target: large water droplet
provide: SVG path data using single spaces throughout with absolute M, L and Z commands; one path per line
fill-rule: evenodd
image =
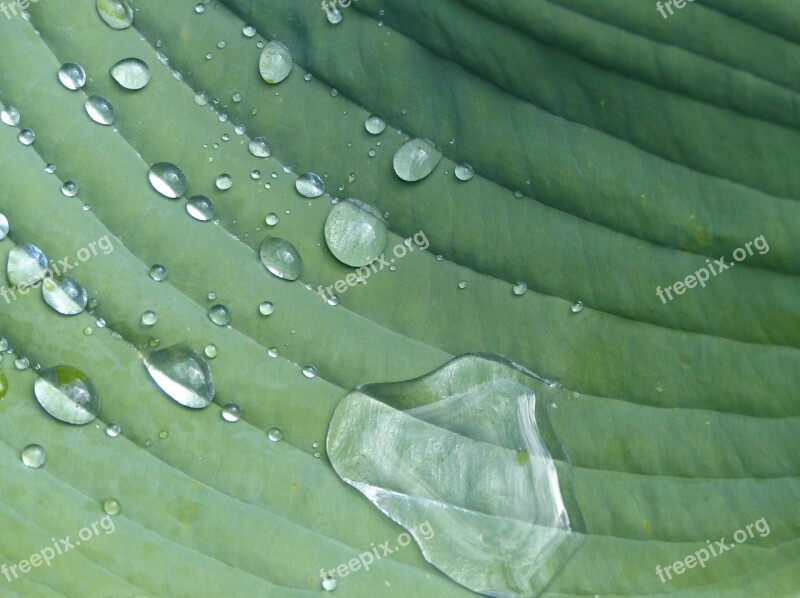
M 291 53 L 287 47 L 278 41 L 272 41 L 267 44 L 262 52 L 259 62 L 259 68 L 261 76 L 266 83 L 275 84 L 282 82 L 290 73 L 293 65 L 293 59 Z
M 41 445 L 35 444 L 30 444 L 24 448 L 21 454 L 21 458 L 23 463 L 26 467 L 36 469 L 40 467 L 45 463 L 46 457 L 45 449 Z
M 381 133 L 385 130 L 386 126 L 385 122 L 380 116 L 372 115 L 366 119 L 365 124 L 365 128 L 370 134 L 377 135 Z
M 325 226 L 324 232 L 327 245 L 333 255 L 340 261 L 345 264 L 356 268 L 368 265 L 380 256 L 385 249 L 388 239 L 388 233 L 386 223 L 374 208 L 356 200 L 349 199 L 335 205 L 329 214 Z
M 214 323 L 220 326 L 225 326 L 230 323 L 232 317 L 229 309 L 225 305 L 217 304 L 208 309 L 208 313 L 209 319 Z
M 295 185 L 298 192 L 303 196 L 307 198 L 316 198 L 324 194 L 325 190 L 325 185 L 321 178 L 314 173 L 305 173 L 296 180 Z
M 66 88 L 73 91 L 80 89 L 85 85 L 87 77 L 85 71 L 81 65 L 73 62 L 67 62 L 62 65 L 58 72 L 58 78 L 61 84 Z
M 132 25 L 134 16 L 132 9 L 126 0 L 97 0 L 97 10 L 101 18 L 110 28 L 117 30 L 126 29 Z
M 203 357 L 186 343 L 183 343 L 151 352 L 144 360 L 145 367 L 153 380 L 165 394 L 180 404 L 192 408 L 203 408 L 208 406 L 213 400 L 215 393 L 215 386 L 212 373 L 208 364 Z
M 118 62 L 111 68 L 110 73 L 116 82 L 122 87 L 129 90 L 139 90 L 145 87 L 148 83 L 150 79 L 150 69 L 145 61 L 135 58 L 127 58 Z
M 86 99 L 85 106 L 86 112 L 93 121 L 99 124 L 107 126 L 111 125 L 115 120 L 115 109 L 109 100 L 103 96 L 93 95 Z
M 84 311 L 88 302 L 88 296 L 86 291 L 78 281 L 70 277 L 66 276 L 62 278 L 46 278 L 42 285 L 42 294 L 45 301 L 49 306 L 59 313 L 65 315 L 77 315 Z
M 20 113 L 14 106 L 9 106 L 0 111 L 0 121 L 9 126 L 14 127 L 18 126 L 20 119 Z
M 255 137 L 249 142 L 248 147 L 249 150 L 252 155 L 259 158 L 266 158 L 272 156 L 272 149 L 271 145 L 267 139 L 263 137 Z
M 187 180 L 181 169 L 172 163 L 160 162 L 153 165 L 148 172 L 148 177 L 151 184 L 156 191 L 165 197 L 172 199 L 176 199 L 182 196 L 186 192 L 187 186 Z
M 6 238 L 8 234 L 10 228 L 8 219 L 5 215 L 0 213 L 0 241 Z
M 189 199 L 186 208 L 187 213 L 193 218 L 199 221 L 209 221 L 215 216 L 215 207 L 213 203 L 208 197 L 201 195 L 195 195 Z
M 289 242 L 284 239 L 275 237 L 267 237 L 262 243 L 260 249 L 260 258 L 265 267 L 274 275 L 285 280 L 295 280 L 299 278 L 302 272 L 302 260 L 300 255 L 296 248 Z
M 431 173 L 441 159 L 442 153 L 435 145 L 426 139 L 417 138 L 408 141 L 399 148 L 395 154 L 393 161 L 393 166 L 396 173 L 402 180 L 413 182 L 423 179 Z
M 99 410 L 99 399 L 91 381 L 83 372 L 71 366 L 61 365 L 42 370 L 34 384 L 34 393 L 39 403 L 50 415 L 63 422 L 78 425 L 84 425 L 94 420 Z
M 40 281 L 45 276 L 49 262 L 47 258 L 39 248 L 31 244 L 23 244 L 25 245 L 13 248 L 9 253 L 7 265 L 7 276 L 9 284 L 16 286 L 23 283 L 29 286 L 36 282 Z
M 223 408 L 221 412 L 221 416 L 225 421 L 233 423 L 239 421 L 241 414 L 241 410 L 240 406 L 235 403 L 227 403 Z

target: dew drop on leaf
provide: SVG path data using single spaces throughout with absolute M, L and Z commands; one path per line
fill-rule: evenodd
M 296 180 L 295 185 L 297 190 L 303 197 L 310 198 L 317 198 L 324 194 L 325 190 L 325 185 L 321 178 L 316 173 L 305 173 Z
M 73 62 L 67 62 L 60 67 L 58 73 L 58 80 L 64 87 L 72 91 L 80 89 L 85 85 L 87 77 L 85 71 L 81 65 Z
M 45 276 L 49 261 L 42 251 L 34 245 L 30 244 L 26 244 L 14 248 L 9 252 L 7 264 L 7 276 L 9 284 L 16 286 L 22 283 L 29 285 L 39 281 Z
M 65 365 L 60 365 L 42 370 L 34 384 L 34 393 L 40 405 L 53 417 L 63 422 L 76 425 L 83 425 L 89 423 L 95 419 L 99 410 L 99 399 L 91 381 L 84 373 L 73 367 Z
M 225 326 L 231 322 L 231 314 L 229 309 L 225 305 L 217 304 L 208 309 L 208 313 L 209 319 L 214 323 L 220 326 Z
M 88 302 L 88 296 L 86 291 L 78 281 L 70 277 L 66 276 L 61 278 L 45 278 L 42 287 L 42 294 L 45 301 L 49 306 L 57 312 L 63 315 L 76 315 L 82 313 L 86 307 Z
M 160 162 L 153 165 L 148 172 L 148 177 L 151 184 L 155 190 L 163 196 L 170 199 L 176 199 L 182 196 L 186 192 L 187 186 L 187 181 L 184 173 L 179 167 L 171 163 L 164 162 Z
M 41 445 L 35 444 L 30 444 L 24 448 L 21 454 L 21 460 L 26 467 L 36 469 L 40 467 L 45 463 L 46 457 L 45 449 Z
M 180 404 L 192 408 L 203 408 L 208 406 L 213 400 L 215 393 L 215 386 L 213 376 L 206 360 L 186 343 L 183 343 L 151 352 L 144 360 L 145 367 L 153 380 L 165 394 Z
M 195 195 L 189 199 L 186 205 L 186 210 L 189 215 L 196 220 L 205 222 L 210 220 L 214 217 L 216 210 L 215 206 L 211 200 L 207 197 L 202 195 Z
M 110 73 L 116 82 L 122 87 L 126 89 L 135 91 L 143 88 L 149 83 L 150 77 L 150 69 L 145 61 L 135 58 L 127 58 L 118 62 L 111 68 Z
M 267 237 L 261 244 L 259 253 L 262 264 L 275 276 L 286 280 L 295 280 L 299 278 L 302 272 L 302 259 L 298 251 L 291 243 L 284 239 L 275 237 Z
M 291 53 L 287 47 L 278 41 L 270 41 L 263 49 L 259 62 L 259 70 L 262 78 L 269 84 L 276 84 L 281 82 L 290 74 L 293 64 L 293 59 Z
M 368 265 L 380 256 L 385 249 L 388 239 L 388 232 L 386 224 L 379 212 L 365 203 L 352 199 L 335 204 L 327 218 L 324 231 L 326 244 L 334 257 L 346 265 L 357 268 Z
M 403 180 L 410 182 L 418 181 L 429 175 L 438 164 L 442 156 L 442 152 L 432 143 L 426 139 L 416 138 L 406 142 L 396 151 L 393 161 L 393 166 L 396 174 Z
M 104 22 L 111 28 L 117 30 L 122 30 L 131 26 L 134 18 L 133 11 L 127 0 L 97 0 L 97 11 Z

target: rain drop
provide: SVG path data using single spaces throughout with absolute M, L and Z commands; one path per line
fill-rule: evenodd
M 58 79 L 64 87 L 72 91 L 80 89 L 85 85 L 87 77 L 85 71 L 81 65 L 73 62 L 67 62 L 62 65 L 58 72 Z
M 343 18 L 342 14 L 338 7 L 334 4 L 328 5 L 325 10 L 327 17 L 328 21 L 332 24 L 337 24 L 341 22 Z
M 103 509 L 106 514 L 112 516 L 118 515 L 121 511 L 121 506 L 118 500 L 113 498 L 109 498 L 103 502 Z
M 9 223 L 7 218 L 4 214 L 0 214 L 0 241 L 6 238 L 8 234 L 9 230 Z
M 259 311 L 261 315 L 266 316 L 271 315 L 274 311 L 274 304 L 268 301 L 263 301 L 259 306 Z
M 297 190 L 303 197 L 310 198 L 316 198 L 324 194 L 325 190 L 325 184 L 319 176 L 313 173 L 306 173 L 297 178 L 295 185 Z
M 513 293 L 518 296 L 524 295 L 527 292 L 528 288 L 525 282 L 518 282 L 514 285 L 513 289 Z
M 206 106 L 209 101 L 208 97 L 205 92 L 196 92 L 194 96 L 194 101 L 197 105 L 202 106 Z
M 77 195 L 79 188 L 77 184 L 73 181 L 67 181 L 62 185 L 61 190 L 62 194 L 67 197 L 74 197 Z
M 270 441 L 276 442 L 281 441 L 283 437 L 282 431 L 278 428 L 272 428 L 266 433 Z
M 388 239 L 388 230 L 385 222 L 378 212 L 368 205 L 353 199 L 349 199 L 335 205 L 327 217 L 324 232 L 327 245 L 334 257 L 346 265 L 357 268 L 368 265 L 376 259 L 384 252 Z
M 156 264 L 151 267 L 149 271 L 149 275 L 151 279 L 157 282 L 161 282 L 165 280 L 167 276 L 167 270 L 165 266 L 161 264 Z
M 18 135 L 18 140 L 22 145 L 29 146 L 35 142 L 36 136 L 34 132 L 30 129 L 26 128 L 21 131 Z
M 180 404 L 192 408 L 203 408 L 208 406 L 213 400 L 215 393 L 215 386 L 212 373 L 204 358 L 186 343 L 182 343 L 167 348 L 154 351 L 144 359 L 144 363 L 150 376 L 163 392 Z
M 214 344 L 209 344 L 205 346 L 204 351 L 205 355 L 210 359 L 214 359 L 218 354 L 218 347 Z
M 574 313 L 578 313 L 583 310 L 583 305 L 581 301 L 576 301 L 571 307 L 571 312 Z
M 393 166 L 396 173 L 401 179 L 410 182 L 421 180 L 431 173 L 441 159 L 443 153 L 432 143 L 426 139 L 416 138 L 406 142 L 396 151 L 393 161 Z
M 279 354 L 278 350 L 276 347 L 272 347 L 268 349 L 268 355 L 272 358 L 277 358 Z
M 366 119 L 365 124 L 365 128 L 369 133 L 374 135 L 378 135 L 384 131 L 386 127 L 386 123 L 380 116 L 372 115 Z
M 131 26 L 133 22 L 133 11 L 126 0 L 97 0 L 97 10 L 104 22 L 111 28 L 117 30 L 125 29 Z
M 86 99 L 85 106 L 86 112 L 93 121 L 99 124 L 107 126 L 111 125 L 115 120 L 115 109 L 109 100 L 103 96 L 93 95 Z
M 221 416 L 225 421 L 233 423 L 239 421 L 241 414 L 241 409 L 239 405 L 235 403 L 227 403 L 223 408 L 221 412 Z
M 332 577 L 326 577 L 322 582 L 322 588 L 326 591 L 334 591 L 338 584 L 336 579 Z
M 141 322 L 143 326 L 149 327 L 154 325 L 158 322 L 158 317 L 156 313 L 152 310 L 148 310 L 143 313 L 141 317 Z
M 269 213 L 266 217 L 265 219 L 265 223 L 269 226 L 275 226 L 278 222 L 278 218 L 277 214 L 273 213 Z
M 293 59 L 288 47 L 277 41 L 272 41 L 267 44 L 262 52 L 259 62 L 259 68 L 261 76 L 267 84 L 276 84 L 281 82 L 290 74 L 293 64 Z
M 473 178 L 474 174 L 474 169 L 468 164 L 460 164 L 455 167 L 454 171 L 457 178 L 462 181 L 467 181 Z
M 88 296 L 86 291 L 78 281 L 70 277 L 66 276 L 60 279 L 54 278 L 45 278 L 42 287 L 42 294 L 46 303 L 57 312 L 63 315 L 76 315 L 82 313 L 86 307 L 88 302 Z
M 160 162 L 153 165 L 148 172 L 148 177 L 151 184 L 156 191 L 165 197 L 171 199 L 176 199 L 182 196 L 186 192 L 187 186 L 187 181 L 185 175 L 179 167 L 171 163 L 164 162 Z
M 56 171 L 56 167 L 53 163 L 48 163 L 45 167 L 44 169 L 47 174 L 54 174 Z
M 289 242 L 284 239 L 273 237 L 267 237 L 262 243 L 260 247 L 260 258 L 264 266 L 275 276 L 287 280 L 295 280 L 300 277 L 302 270 L 302 260 L 300 255 L 296 248 Z
M 26 357 L 20 357 L 14 360 L 14 366 L 18 371 L 23 371 L 28 369 L 30 365 L 29 359 Z
M 24 448 L 21 454 L 21 458 L 23 463 L 26 467 L 36 469 L 41 467 L 45 463 L 46 457 L 45 449 L 41 445 L 35 444 L 30 444 Z
M 47 258 L 39 248 L 31 244 L 24 244 L 23 246 L 15 247 L 9 252 L 7 264 L 7 276 L 9 284 L 16 286 L 22 283 L 30 286 L 44 278 L 49 262 Z
M 111 68 L 110 73 L 116 82 L 122 87 L 126 89 L 135 91 L 143 88 L 149 83 L 150 77 L 150 69 L 146 62 L 136 58 L 127 58 L 118 62 Z
M 242 33 L 246 38 L 251 38 L 255 36 L 256 34 L 256 28 L 250 24 L 246 24 L 243 28 Z
M 217 304 L 208 309 L 208 313 L 209 319 L 214 323 L 220 326 L 225 326 L 229 324 L 231 320 L 231 314 L 228 308 L 225 305 Z
M 233 178 L 228 173 L 224 173 L 216 177 L 215 184 L 218 190 L 228 190 L 232 187 L 233 183 Z
M 302 368 L 302 374 L 307 378 L 311 379 L 316 377 L 317 371 L 315 367 L 310 365 Z
M 201 195 L 195 195 L 189 199 L 186 205 L 186 210 L 189 215 L 196 220 L 205 222 L 211 220 L 215 214 L 215 207 L 213 203 L 208 197 Z
M 109 423 L 105 430 L 106 435 L 111 438 L 117 438 L 121 433 L 121 426 L 116 423 Z
M 9 106 L 0 111 L 0 121 L 9 126 L 14 127 L 18 126 L 20 119 L 20 113 L 14 106 Z
M 271 156 L 272 152 L 271 144 L 263 137 L 255 137 L 249 142 L 248 149 L 253 156 L 260 158 L 266 158 Z
M 63 422 L 78 425 L 88 424 L 95 419 L 99 410 L 99 399 L 91 381 L 83 372 L 70 366 L 60 365 L 43 370 L 34 384 L 34 393 L 39 403 L 50 415 Z

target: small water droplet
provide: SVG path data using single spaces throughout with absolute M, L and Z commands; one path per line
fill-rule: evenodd
M 33 130 L 26 128 L 21 131 L 18 135 L 18 140 L 22 145 L 29 146 L 35 142 L 36 136 Z
M 260 258 L 263 264 L 273 275 L 286 280 L 295 280 L 299 278 L 302 272 L 302 260 L 300 255 L 296 248 L 289 242 L 284 239 L 273 237 L 267 237 L 262 243 L 260 247 Z
M 113 438 L 118 437 L 121 433 L 121 426 L 116 423 L 109 423 L 106 428 L 105 432 L 108 437 Z
M 523 198 L 523 194 L 521 191 L 517 190 L 516 192 L 515 190 L 514 197 L 518 199 L 519 199 Z
M 295 185 L 297 190 L 303 197 L 310 198 L 316 198 L 324 194 L 325 190 L 325 185 L 321 178 L 316 173 L 305 173 L 296 180 Z
M 231 98 L 234 103 L 238 103 L 242 101 L 243 97 L 241 93 L 239 92 L 234 92 L 231 97 Z
M 158 317 L 156 313 L 152 310 L 148 310 L 143 313 L 141 317 L 141 321 L 142 325 L 149 327 L 154 325 L 158 322 Z
M 217 48 L 219 49 L 223 49 L 227 47 L 227 42 L 223 41 L 219 41 L 217 44 Z
M 26 357 L 19 357 L 14 361 L 14 365 L 17 370 L 22 371 L 27 370 L 30 365 L 29 359 Z
M 214 217 L 216 209 L 214 204 L 208 197 L 201 195 L 195 195 L 189 199 L 186 205 L 186 210 L 189 215 L 196 220 L 205 222 L 210 220 Z
M 74 197 L 77 195 L 79 188 L 77 184 L 73 181 L 66 181 L 62 186 L 61 190 L 63 195 L 67 197 Z
M 334 294 L 329 294 L 331 295 L 327 295 L 326 300 L 327 304 L 331 306 L 335 306 L 339 305 L 340 301 L 340 299 L 338 295 Z
M 15 107 L 11 106 L 6 106 L 0 113 L 0 121 L 9 126 L 14 127 L 18 126 L 20 119 L 20 113 Z
M 114 498 L 108 498 L 103 503 L 103 509 L 106 514 L 112 516 L 118 515 L 121 511 L 121 506 L 118 500 Z
M 45 278 L 42 287 L 42 292 L 43 298 L 48 305 L 57 312 L 63 315 L 76 315 L 82 313 L 86 307 L 88 302 L 88 296 L 86 291 L 78 281 L 68 276 L 58 278 Z
M 261 172 L 258 170 L 253 170 L 251 173 L 251 178 L 254 180 L 259 180 L 261 177 Z
M 461 289 L 465 289 L 467 286 L 467 282 L 463 280 L 458 283 L 458 288 Z
M 201 106 L 205 106 L 209 103 L 209 99 L 204 91 L 200 91 L 195 93 L 194 97 L 194 101 L 197 105 Z
M 334 88 L 332 90 L 331 88 L 330 95 L 333 97 L 337 97 L 339 94 L 338 90 Z
M 269 226 L 275 226 L 278 222 L 278 218 L 277 214 L 273 213 L 269 213 L 266 217 L 265 219 L 265 223 Z
M 110 73 L 113 79 L 123 88 L 134 91 L 143 89 L 149 83 L 150 77 L 150 69 L 147 63 L 142 60 L 135 58 L 127 58 L 118 62 L 111 68 Z
M 65 423 L 80 425 L 89 423 L 95 419 L 99 410 L 99 399 L 91 381 L 83 372 L 70 366 L 62 365 L 48 368 L 40 372 L 38 377 L 34 384 L 34 393 L 39 403 L 51 416 Z
M 16 286 L 20 285 L 21 283 L 29 286 L 41 280 L 46 274 L 49 263 L 48 259 L 39 248 L 31 244 L 25 244 L 14 248 L 9 252 L 7 264 L 7 277 L 10 284 Z
M 239 421 L 241 414 L 241 409 L 239 405 L 235 403 L 228 403 L 222 408 L 221 415 L 224 420 L 231 423 Z
M 83 330 L 83 334 L 86 336 L 90 336 L 93 334 L 93 330 L 92 328 L 87 326 Z
M 247 38 L 251 38 L 255 36 L 257 32 L 255 27 L 249 24 L 247 24 L 243 27 L 242 32 L 243 36 Z
M 220 190 L 229 190 L 233 184 L 233 180 L 232 176 L 226 173 L 218 175 L 215 181 L 216 187 Z
M 279 354 L 278 350 L 276 347 L 272 347 L 268 349 L 268 355 L 272 358 L 277 358 Z
M 207 298 L 209 301 L 213 301 L 217 299 L 217 294 L 214 292 L 212 291 L 208 293 Z
M 282 441 L 283 435 L 282 431 L 278 428 L 275 427 L 268 430 L 267 435 L 269 439 L 274 442 Z
M 156 282 L 160 282 L 165 280 L 167 276 L 167 269 L 164 265 L 160 264 L 155 264 L 150 268 L 149 273 L 150 278 Z
M 342 14 L 338 7 L 334 4 L 323 5 L 325 10 L 328 21 L 332 24 L 337 24 L 341 22 L 343 18 Z
M 307 378 L 311 379 L 316 377 L 317 371 L 315 367 L 310 365 L 309 365 L 302 368 L 302 374 Z
M 182 343 L 167 348 L 154 351 L 143 360 L 149 374 L 154 381 L 165 394 L 180 404 L 192 408 L 203 408 L 208 406 L 213 400 L 215 393 L 215 385 L 211 370 L 204 358 L 186 343 Z
M 474 174 L 474 169 L 468 164 L 460 164 L 455 167 L 454 171 L 457 178 L 462 181 L 467 181 L 473 178 Z
M 111 28 L 117 30 L 126 29 L 132 25 L 134 16 L 132 9 L 126 0 L 97 0 L 97 10 L 104 22 Z
M 412 182 L 420 180 L 429 175 L 441 160 L 442 152 L 432 143 L 426 139 L 416 138 L 405 142 L 397 151 L 393 159 L 393 166 L 396 173 L 402 180 Z
M 210 359 L 214 359 L 218 354 L 218 347 L 214 344 L 209 344 L 205 346 L 204 351 L 205 355 Z
M 357 175 L 355 172 L 351 172 L 348 176 L 348 183 L 354 183 L 357 179 Z
M 366 119 L 365 124 L 365 128 L 370 134 L 377 135 L 381 133 L 385 130 L 386 124 L 384 120 L 380 117 L 376 115 L 371 115 Z
M 67 62 L 60 67 L 58 73 L 58 80 L 64 87 L 72 91 L 80 89 L 85 85 L 87 77 L 85 71 L 81 65 L 73 62 Z
M 10 229 L 9 222 L 6 216 L 0 213 L 0 241 L 6 238 Z
M 525 282 L 518 282 L 514 285 L 513 289 L 513 293 L 518 296 L 524 295 L 527 292 L 528 288 Z
M 202 14 L 205 12 L 206 8 L 204 4 L 200 3 L 197 3 L 194 9 L 197 14 Z
M 264 316 L 268 316 L 274 313 L 274 304 L 268 301 L 263 301 L 259 306 L 259 312 Z
M 44 171 L 48 174 L 54 174 L 56 171 L 56 167 L 53 163 L 48 163 L 45 167 Z
M 272 156 L 272 147 L 265 137 L 255 137 L 249 142 L 248 149 L 253 156 L 260 158 L 266 158 Z
M 583 305 L 581 301 L 576 301 L 571 307 L 571 312 L 574 313 L 578 313 L 583 310 Z
M 30 444 L 24 448 L 21 454 L 21 458 L 23 463 L 26 467 L 36 469 L 41 467 L 45 463 L 46 457 L 45 449 L 41 445 L 35 444 Z
M 377 152 L 373 149 L 370 149 L 368 152 L 368 156 L 371 157 L 375 157 Z
M 324 232 L 327 246 L 336 259 L 349 266 L 357 268 L 368 265 L 379 257 L 385 249 L 388 239 L 388 232 L 386 224 L 379 212 L 370 206 L 356 200 L 349 199 L 335 205 L 331 210 L 326 221 Z
M 220 326 L 225 326 L 229 324 L 231 320 L 231 314 L 229 310 L 225 305 L 217 304 L 208 309 L 208 316 L 212 322 Z
M 313 75 L 310 73 L 306 73 L 303 78 L 304 78 L 304 81 L 309 82 L 313 79 Z
M 185 175 L 179 167 L 171 163 L 164 162 L 160 162 L 155 164 L 149 169 L 148 176 L 150 182 L 154 189 L 163 196 L 169 199 L 179 199 L 186 191 L 188 182 Z
M 269 84 L 277 84 L 284 80 L 291 72 L 293 65 L 293 59 L 291 53 L 287 47 L 278 41 L 272 41 L 267 44 L 262 52 L 259 62 L 259 70 L 262 78 Z
M 322 582 L 322 588 L 326 591 L 334 591 L 337 587 L 338 584 L 336 579 L 332 577 L 325 577 Z

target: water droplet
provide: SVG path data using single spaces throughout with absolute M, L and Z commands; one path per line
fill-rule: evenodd
M 337 97 L 339 94 L 338 90 L 334 88 L 332 90 L 331 88 L 330 95 L 333 97 Z
M 227 42 L 223 41 L 219 41 L 217 44 L 217 46 L 219 49 L 223 49 L 227 47 Z
M 339 305 L 340 301 L 340 299 L 338 295 L 334 294 L 329 294 L 331 295 L 327 295 L 326 300 L 327 304 L 331 306 L 335 306 Z
M 36 469 L 41 467 L 45 463 L 46 457 L 45 449 L 41 445 L 35 444 L 30 444 L 24 448 L 21 454 L 21 458 L 23 463 L 26 467 Z
M 154 351 L 145 358 L 144 363 L 147 370 L 153 380 L 165 394 L 180 404 L 192 408 L 205 408 L 212 402 L 215 392 L 215 386 L 211 370 L 204 358 L 186 343 L 182 343 L 167 348 Z
M 228 190 L 232 187 L 233 183 L 233 178 L 228 173 L 224 173 L 216 177 L 215 186 L 220 190 Z
M 255 137 L 249 142 L 248 149 L 253 156 L 260 158 L 266 158 L 272 156 L 272 149 L 271 145 L 266 138 L 260 137 Z
M 81 65 L 73 62 L 67 62 L 62 65 L 58 72 L 58 81 L 66 88 L 73 91 L 80 89 L 85 85 L 87 77 L 85 71 Z
M 5 215 L 0 213 L 0 241 L 6 238 L 8 234 L 10 228 L 8 219 Z
M 220 326 L 225 326 L 229 324 L 231 320 L 231 314 L 229 310 L 225 305 L 217 304 L 208 309 L 208 315 L 212 322 Z
M 198 3 L 195 7 L 194 9 L 197 14 L 202 14 L 205 12 L 206 8 L 204 4 L 200 3 Z
M 246 24 L 243 28 L 242 33 L 246 38 L 251 38 L 255 36 L 256 34 L 256 28 L 250 24 Z
M 513 289 L 513 293 L 518 296 L 524 295 L 527 292 L 528 288 L 525 282 L 518 282 L 514 285 Z
M 259 68 L 261 76 L 267 84 L 276 84 L 281 82 L 290 74 L 293 64 L 293 59 L 288 47 L 277 41 L 272 41 L 267 44 L 262 52 L 259 62 Z
M 393 164 L 396 174 L 403 180 L 411 182 L 421 180 L 431 173 L 441 159 L 442 153 L 435 145 L 426 139 L 417 138 L 408 141 L 401 146 L 394 155 Z
M 204 351 L 205 355 L 210 359 L 214 359 L 218 354 L 218 347 L 214 344 L 209 344 L 205 346 Z
M 207 298 L 209 301 L 213 301 L 217 299 L 217 294 L 214 292 L 212 291 L 208 293 Z
M 272 358 L 277 358 L 279 354 L 278 350 L 276 347 L 272 347 L 268 349 L 268 355 Z
M 115 109 L 109 100 L 103 96 L 93 95 L 86 99 L 85 106 L 86 112 L 93 121 L 99 124 L 107 126 L 111 125 L 115 120 Z
M 326 577 L 322 582 L 322 588 L 326 591 L 334 591 L 338 584 L 336 579 L 332 577 Z
M 7 264 L 7 276 L 9 284 L 16 286 L 22 283 L 29 286 L 41 280 L 44 278 L 49 262 L 47 258 L 39 248 L 31 244 L 24 244 L 23 246 L 15 247 L 9 252 Z
M 121 433 L 121 426 L 116 423 L 109 423 L 106 428 L 105 432 L 108 437 L 113 438 L 118 437 Z
M 258 170 L 253 170 L 251 173 L 251 178 L 254 180 L 259 180 L 261 177 L 261 172 Z
M 324 232 L 327 245 L 331 252 L 338 260 L 347 265 L 356 268 L 368 265 L 380 256 L 385 249 L 388 239 L 388 233 L 386 223 L 375 209 L 368 205 L 353 199 L 349 199 L 335 205 L 327 217 Z
M 516 192 L 515 190 L 514 197 L 518 199 L 519 199 L 523 198 L 523 194 L 521 191 L 517 190 Z
M 56 167 L 53 163 L 48 163 L 45 167 L 44 169 L 47 174 L 54 174 L 56 171 Z
M 91 381 L 83 372 L 70 366 L 62 365 L 42 370 L 34 384 L 34 393 L 40 405 L 52 416 L 65 423 L 80 425 L 87 424 L 95 419 L 99 410 L 99 399 Z
M 463 280 L 458 283 L 458 288 L 461 289 L 465 289 L 467 286 L 467 282 Z
M 208 197 L 201 195 L 195 195 L 189 199 L 186 205 L 186 211 L 191 217 L 199 221 L 209 221 L 215 216 L 215 207 L 213 203 Z
M 337 24 L 341 22 L 343 18 L 342 14 L 338 7 L 333 4 L 328 4 L 325 9 L 328 21 L 332 24 Z
M 150 268 L 149 273 L 150 278 L 156 282 L 160 282 L 166 279 L 167 275 L 167 270 L 165 266 L 160 264 L 155 264 Z
M 302 368 L 302 374 L 307 378 L 311 379 L 316 377 L 317 371 L 315 367 L 310 365 Z
M 380 116 L 372 115 L 366 119 L 365 124 L 365 128 L 370 134 L 377 135 L 381 133 L 385 130 L 386 126 L 385 122 Z
M 82 313 L 86 307 L 88 302 L 88 296 L 86 291 L 78 281 L 65 275 L 63 278 L 45 278 L 42 287 L 42 294 L 46 303 L 57 312 L 64 315 L 76 315 Z
M 87 336 L 91 336 L 93 333 L 93 329 L 90 327 L 85 327 L 83 330 L 84 335 Z
M 295 280 L 299 278 L 302 272 L 302 260 L 300 255 L 296 248 L 289 242 L 284 239 L 273 237 L 267 237 L 262 243 L 260 249 L 260 258 L 265 267 L 274 275 L 285 280 Z
M 474 174 L 474 169 L 468 164 L 460 164 L 455 167 L 454 171 L 457 178 L 462 181 L 467 181 L 473 178 Z
M 73 181 L 66 181 L 62 186 L 61 190 L 63 195 L 67 197 L 74 197 L 77 195 L 79 188 L 77 184 Z
M 267 316 L 271 315 L 274 311 L 274 304 L 268 301 L 263 301 L 259 306 L 259 311 L 263 316 Z
M 571 312 L 574 313 L 578 313 L 583 310 L 583 305 L 581 301 L 576 301 L 571 307 Z
M 266 217 L 265 219 L 265 223 L 269 226 L 275 226 L 278 222 L 278 218 L 277 214 L 273 213 L 269 213 Z
M 30 365 L 29 359 L 26 357 L 20 357 L 14 360 L 14 364 L 15 368 L 20 371 L 23 371 L 28 369 Z
M 156 191 L 168 199 L 177 199 L 185 193 L 187 188 L 187 180 L 185 175 L 179 167 L 171 163 L 164 162 L 160 162 L 153 165 L 148 172 L 148 177 L 151 184 Z
M 297 190 L 303 197 L 310 198 L 316 198 L 324 194 L 325 190 L 325 184 L 319 176 L 313 173 L 306 173 L 297 178 L 295 185 Z
M 118 62 L 111 68 L 110 73 L 116 82 L 123 88 L 134 91 L 142 89 L 149 83 L 150 77 L 150 69 L 145 61 L 135 58 L 127 58 Z
M 269 439 L 274 442 L 282 441 L 283 435 L 282 431 L 278 428 L 275 427 L 268 430 L 267 435 Z
M 377 152 L 373 149 L 370 149 L 368 152 L 369 157 L 375 157 Z
M 97 10 L 104 22 L 111 28 L 117 30 L 125 29 L 131 26 L 133 22 L 133 11 L 126 0 L 97 0 Z
M 5 124 L 9 126 L 14 127 L 18 126 L 20 119 L 20 113 L 16 108 L 12 106 L 8 106 L 3 109 L 0 113 L 0 120 Z
M 26 128 L 21 131 L 18 135 L 18 140 L 22 145 L 29 146 L 35 142 L 36 136 L 33 130 Z
M 103 503 L 103 509 L 106 514 L 112 516 L 118 515 L 121 511 L 121 506 L 118 500 L 113 498 L 108 498 Z
M 141 322 L 143 326 L 149 327 L 154 325 L 158 322 L 158 317 L 156 313 L 152 310 L 148 310 L 143 313 L 141 317 Z
M 231 423 L 236 422 L 240 419 L 241 415 L 241 410 L 240 406 L 235 403 L 228 403 L 222 408 L 221 415 L 224 420 Z
M 231 98 L 234 103 L 238 103 L 242 101 L 243 97 L 241 93 L 239 92 L 234 92 Z
M 194 101 L 197 105 L 202 106 L 206 106 L 209 102 L 208 97 L 204 91 L 200 91 L 195 93 L 194 97 Z

